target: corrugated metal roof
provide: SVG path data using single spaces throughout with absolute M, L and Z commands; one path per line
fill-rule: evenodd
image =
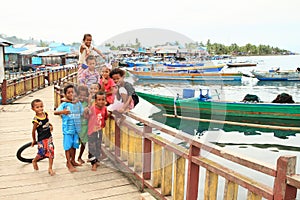
M 63 52 L 65 52 L 70 53 L 75 51 L 74 47 L 70 46 L 60 45 L 62 46 L 58 46 L 54 48 L 51 48 L 52 51 Z
M 54 50 L 52 51 L 48 51 L 37 54 L 38 57 L 42 57 L 53 56 L 62 56 L 68 54 L 67 52 L 58 52 Z
M 46 47 L 34 47 L 36 48 L 29 49 L 24 51 L 19 54 L 21 55 L 30 55 L 37 54 L 50 48 Z
M 5 47 L 5 54 L 19 54 L 24 51 L 28 49 L 26 48 L 15 48 L 11 46 L 7 46 L 9 47 Z
M 2 38 L 0 38 L 0 46 L 9 46 L 13 44 L 13 43 L 9 41 Z

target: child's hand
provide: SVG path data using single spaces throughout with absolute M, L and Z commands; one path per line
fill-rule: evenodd
M 65 109 L 60 112 L 65 115 L 71 114 L 69 113 L 71 112 L 67 109 Z
M 50 125 L 50 132 L 54 131 L 53 130 L 53 127 L 51 123 Z
M 102 82 L 104 85 L 108 83 L 108 79 L 107 79 L 103 77 L 102 80 Z
M 118 110 L 118 112 L 123 113 L 125 112 L 125 109 L 121 108 Z
M 74 104 L 79 102 L 79 99 L 78 98 L 74 98 L 72 101 L 73 104 L 74 102 Z
M 90 112 L 89 106 L 88 108 L 87 106 L 84 110 L 84 114 L 89 114 Z
M 33 140 L 31 144 L 31 148 L 32 147 L 36 144 L 37 144 L 36 140 Z

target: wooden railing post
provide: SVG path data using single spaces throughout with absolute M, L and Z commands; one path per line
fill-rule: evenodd
M 7 103 L 7 81 L 8 80 L 4 79 L 2 85 L 2 90 L 1 94 L 2 96 L 2 105 L 6 105 Z
M 200 148 L 197 147 L 191 144 L 190 147 L 189 151 L 188 166 L 188 173 L 187 184 L 187 188 L 186 199 L 191 200 L 197 200 L 198 193 L 199 177 L 199 165 L 196 164 L 192 162 L 192 157 L 195 156 L 199 156 L 200 152 Z
M 151 151 L 152 145 L 151 140 L 150 140 L 145 137 L 144 138 L 143 155 L 143 179 L 148 180 L 152 179 L 151 178 Z M 152 128 L 150 127 L 145 125 L 143 129 L 144 134 L 150 133 L 152 132 Z
M 296 198 L 297 190 L 298 189 L 287 184 L 287 175 L 291 175 L 295 174 L 296 158 L 296 156 L 282 156 L 278 158 L 277 163 L 277 174 L 274 181 L 274 185 L 273 189 L 274 193 L 274 200 L 283 200 L 281 199 L 287 200 L 291 200 Z
M 120 156 L 120 146 L 121 132 L 120 128 L 114 119 L 115 124 L 114 122 L 115 128 L 115 150 L 114 148 L 115 152 L 115 156 L 118 157 Z
M 16 88 L 17 84 L 17 80 L 15 78 L 13 81 L 14 95 L 13 97 L 16 97 L 17 95 L 17 86 Z
M 24 91 L 26 94 L 27 91 L 27 87 L 26 86 L 27 80 L 26 82 L 27 78 L 26 80 L 26 74 L 23 79 L 24 81 Z
M 30 76 L 31 82 L 31 91 L 35 90 L 34 89 L 34 75 L 31 74 Z

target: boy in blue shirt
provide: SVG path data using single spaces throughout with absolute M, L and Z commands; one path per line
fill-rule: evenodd
M 71 173 L 77 171 L 74 166 L 79 166 L 80 164 L 75 162 L 75 157 L 76 151 L 79 147 L 79 134 L 81 130 L 81 116 L 83 113 L 83 108 L 80 102 L 75 100 L 77 95 L 77 91 L 74 85 L 70 84 L 65 87 L 64 90 L 65 97 L 67 101 L 60 104 L 60 105 L 53 114 L 57 115 L 61 115 L 62 117 L 63 144 L 67 161 L 66 165 Z

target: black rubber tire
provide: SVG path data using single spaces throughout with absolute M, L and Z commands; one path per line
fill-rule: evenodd
M 32 163 L 33 158 L 24 158 L 22 155 L 22 153 L 26 148 L 31 147 L 31 142 L 29 142 L 25 144 L 19 148 L 16 154 L 17 157 L 21 162 Z M 40 160 L 42 160 L 41 158 Z

